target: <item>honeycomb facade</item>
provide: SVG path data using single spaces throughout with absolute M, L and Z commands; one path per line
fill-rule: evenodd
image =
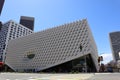
M 40 71 L 65 63 L 83 56 L 86 55 L 90 54 L 92 58 L 93 62 L 93 66 L 94 64 L 96 69 L 98 68 L 97 58 L 98 58 L 97 48 L 95 43 L 90 29 L 86 19 L 84 19 L 78 21 L 66 24 L 49 29 L 32 34 L 24 37 L 15 39 L 10 41 L 8 45 L 8 47 L 6 59 L 6 64 L 16 71 L 21 71 L 33 69 L 36 71 Z M 31 58 L 28 58 L 28 56 L 31 56 Z M 33 55 L 35 56 L 32 56 Z

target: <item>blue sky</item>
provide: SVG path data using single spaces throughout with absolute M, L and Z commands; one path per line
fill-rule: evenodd
M 1 21 L 5 22 L 11 19 L 17 21 L 15 22 L 19 22 L 20 15 L 21 16 L 30 16 L 35 17 L 35 32 L 50 28 L 55 26 L 81 19 L 86 18 L 87 18 L 95 40 L 98 48 L 98 53 L 102 55 L 104 53 L 111 54 L 111 51 L 109 41 L 109 35 L 108 37 L 109 32 L 118 31 L 120 30 L 120 0 L 6 0 L 4 6 L 1 17 L 0 18 Z

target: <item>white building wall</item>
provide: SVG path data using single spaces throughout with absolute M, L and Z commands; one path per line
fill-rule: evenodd
M 82 20 L 70 23 L 55 27 L 56 28 L 49 29 L 32 34 L 24 37 L 15 39 L 10 41 L 8 47 L 6 59 L 6 63 L 10 65 L 14 70 L 18 71 L 26 69 L 32 69 L 41 70 L 46 69 L 53 66 L 69 61 L 80 57 L 81 56 L 89 54 L 91 54 L 95 64 L 95 65 L 97 69 L 97 60 L 98 56 L 97 49 L 88 24 L 86 19 Z M 35 57 L 32 59 L 28 59 L 27 56 L 29 54 L 35 54 Z M 80 44 L 82 47 L 82 52 L 80 49 Z
M 2 28 L 0 32 L 0 46 L 1 44 L 0 49 L 0 54 L 1 58 L 0 61 L 1 59 L 4 63 L 5 56 L 6 54 L 6 50 L 8 45 L 8 41 L 15 39 L 19 37 L 20 37 L 31 34 L 32 32 L 33 34 L 33 31 L 29 29 L 24 26 L 19 24 L 12 20 L 9 21 L 3 24 Z

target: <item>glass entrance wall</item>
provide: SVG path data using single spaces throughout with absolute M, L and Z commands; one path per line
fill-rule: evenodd
M 55 66 L 48 69 L 46 69 L 40 72 L 60 72 L 64 73 L 69 72 L 86 72 L 84 71 L 91 72 L 95 72 L 96 71 L 95 66 L 90 54 L 86 55 L 81 57 L 68 62 Z
M 84 72 L 83 69 L 86 70 L 84 69 L 85 67 L 85 63 L 84 56 L 81 57 L 77 59 L 72 61 L 72 71 L 77 72 Z

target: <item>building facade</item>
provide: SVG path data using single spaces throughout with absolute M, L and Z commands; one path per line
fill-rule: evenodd
M 4 3 L 5 0 L 0 0 L 0 16 L 2 11 L 2 10 Z
M 27 27 L 28 28 L 32 30 L 34 30 L 34 17 L 21 16 L 20 20 L 20 24 L 22 24 L 22 25 Z
M 98 68 L 98 64 L 97 60 L 98 56 L 96 44 L 95 43 L 90 29 L 86 19 L 84 19 L 78 21 L 66 24 L 49 29 L 45 30 L 26 36 L 12 40 L 8 43 L 8 47 L 7 52 L 6 59 L 5 63 L 13 69 L 13 70 L 18 71 L 38 71 L 53 72 L 51 71 L 60 72 L 70 72 L 71 70 L 76 71 L 82 72 L 85 67 L 86 72 L 89 71 L 91 72 L 96 70 Z
M 3 61 L 3 63 L 5 58 L 6 52 L 6 50 L 8 45 L 8 41 L 13 40 L 11 39 L 16 39 L 16 38 L 31 34 L 32 32 L 33 34 L 33 31 L 29 29 L 24 26 L 19 24 L 14 21 L 11 20 L 3 24 L 0 32 L 0 61 Z
M 2 22 L 0 20 L 0 32 L 2 27 Z
M 111 32 L 109 35 L 111 48 L 113 56 L 113 59 L 116 61 L 120 60 L 120 31 L 116 31 L 118 32 Z

